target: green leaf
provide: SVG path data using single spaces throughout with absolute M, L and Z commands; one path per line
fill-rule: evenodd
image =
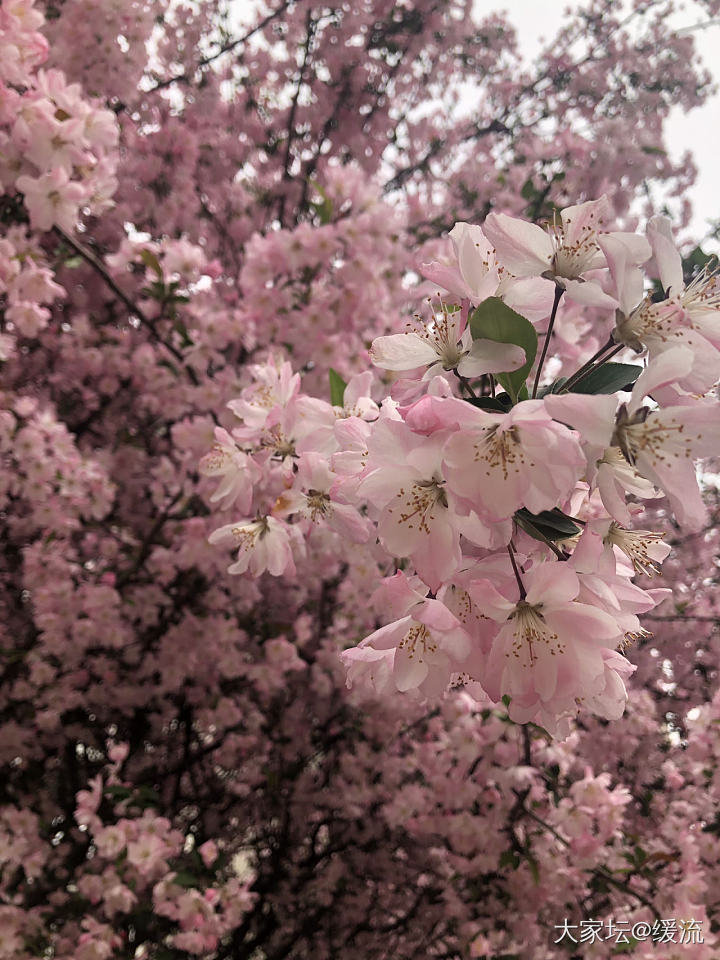
M 132 795 L 131 789 L 121 785 L 110 785 L 105 788 L 103 792 L 104 794 L 117 800 L 121 800 L 126 799 Z
M 687 278 L 692 277 L 695 273 L 704 268 L 711 262 L 717 259 L 715 254 L 706 254 L 700 246 L 696 246 L 687 257 L 683 258 L 682 264 L 684 273 Z
M 536 886 L 540 886 L 540 875 L 539 866 L 537 860 L 529 854 L 527 854 L 526 859 L 534 882 Z
M 330 396 L 330 402 L 332 406 L 337 406 L 342 407 L 344 402 L 344 394 L 346 387 L 346 383 L 338 373 L 331 367 L 329 370 Z
M 189 872 L 184 870 L 180 870 L 175 873 L 171 882 L 179 886 L 186 888 L 195 888 L 199 886 L 199 879 Z
M 618 363 L 606 363 L 591 371 L 570 388 L 569 392 L 584 394 L 610 394 L 633 384 L 644 369 L 641 365 Z
M 326 225 L 331 222 L 334 210 L 332 201 L 328 196 L 326 192 L 320 184 L 313 180 L 308 180 L 310 185 L 322 198 L 322 202 L 313 201 L 310 205 L 314 210 L 320 220 L 322 225 Z
M 466 398 L 467 402 L 474 406 L 487 411 L 503 413 L 507 413 L 511 405 L 509 401 L 506 405 L 501 399 L 494 397 L 483 396 L 479 397 Z
M 538 398 L 542 398 L 550 394 L 559 393 L 562 388 L 569 378 L 565 377 L 560 377 L 551 384 L 547 386 L 540 388 L 537 395 Z
M 154 271 L 161 281 L 163 277 L 162 268 L 156 255 L 149 250 L 143 249 L 140 253 L 141 259 L 146 266 Z
M 533 183 L 532 179 L 527 179 L 523 185 L 521 189 L 521 196 L 525 199 L 529 201 L 535 198 L 538 192 L 535 187 Z
M 158 793 L 152 788 L 143 784 L 137 790 L 135 799 L 137 804 L 142 807 L 160 807 L 161 799 Z
M 177 320 L 174 326 L 174 328 L 181 338 L 183 348 L 188 347 L 193 345 L 193 341 L 190 336 L 186 326 L 182 320 Z
M 511 697 L 507 694 L 506 694 L 502 696 L 502 702 L 505 707 L 509 707 L 511 701 Z
M 557 507 L 550 511 L 543 511 L 536 515 L 531 513 L 525 507 L 515 512 L 514 518 L 519 527 L 535 539 L 542 541 L 543 537 L 553 541 L 559 541 L 574 536 L 580 531 L 580 527 Z
M 511 866 L 513 869 L 517 869 L 520 865 L 521 859 L 518 853 L 515 851 L 508 849 L 501 854 L 498 864 L 500 868 L 507 866 Z
M 529 321 L 514 311 L 496 297 L 491 297 L 482 302 L 474 311 L 470 318 L 470 328 L 474 340 L 487 339 L 495 342 L 519 345 L 526 353 L 526 363 L 516 371 L 495 374 L 496 378 L 511 397 L 513 402 L 517 402 L 522 388 L 533 364 L 537 351 L 538 340 L 536 331 Z

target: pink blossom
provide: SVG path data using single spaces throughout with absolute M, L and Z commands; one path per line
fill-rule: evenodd
M 690 368 L 692 353 L 687 347 L 677 347 L 665 352 L 641 374 L 634 386 L 630 403 L 621 407 L 617 417 L 614 437 L 625 457 L 641 474 L 664 490 L 680 523 L 691 529 L 698 529 L 704 522 L 706 513 L 697 483 L 693 459 L 712 455 L 720 442 L 720 421 L 713 403 L 698 402 L 693 405 L 670 406 L 654 410 L 641 404 L 643 397 L 668 383 L 676 381 Z
M 601 227 L 608 214 L 607 197 L 565 208 L 561 213 L 560 223 L 547 232 L 536 225 L 498 213 L 490 213 L 483 224 L 484 232 L 494 247 L 499 261 L 514 275 L 525 277 L 539 276 L 552 278 L 564 290 L 569 298 L 585 305 L 610 308 L 616 306 L 616 300 L 604 293 L 601 287 L 583 275 L 606 265 L 605 259 L 598 242 Z M 636 263 L 643 263 L 650 255 L 650 247 L 644 239 L 635 235 L 620 234 L 630 248 Z
M 275 505 L 274 512 L 275 516 L 287 516 L 297 514 L 315 523 L 325 525 L 353 543 L 365 543 L 370 535 L 367 521 L 363 519 L 355 507 L 341 502 L 334 498 L 331 492 L 335 481 L 335 476 L 325 458 L 318 453 L 307 453 L 301 458 L 297 471 L 295 485 L 279 497 Z
M 542 400 L 530 400 L 519 403 L 507 414 L 497 414 L 473 409 L 466 428 L 448 439 L 443 452 L 443 462 L 449 489 L 466 500 L 481 514 L 499 520 L 510 516 L 523 505 L 534 513 L 551 509 L 569 495 L 586 464 L 576 434 L 552 420 Z
M 410 557 L 421 577 L 434 590 L 459 567 L 461 559 L 459 540 L 460 518 L 454 511 L 445 491 L 445 478 L 442 471 L 443 447 L 448 433 L 441 432 L 427 438 L 415 434 L 401 421 L 386 420 L 378 422 L 369 439 L 367 464 L 357 491 L 358 495 L 367 499 L 379 509 L 378 535 L 386 550 L 396 556 Z
M 260 469 L 250 456 L 239 448 L 228 432 L 222 428 L 215 427 L 215 445 L 212 451 L 204 456 L 200 462 L 199 469 L 204 476 L 221 476 L 221 483 L 209 499 L 211 503 L 221 501 L 223 506 L 229 507 L 236 503 L 238 510 L 242 513 L 247 513 L 252 505 L 253 486 L 261 477 Z
M 441 304 L 441 315 L 433 315 L 432 321 L 426 327 L 420 320 L 416 325 L 417 329 L 410 329 L 404 333 L 375 338 L 369 354 L 375 366 L 394 371 L 407 371 L 426 366 L 424 379 L 428 379 L 442 370 L 448 371 L 456 369 L 461 376 L 476 377 L 482 374 L 510 371 L 521 367 L 525 361 L 525 352 L 519 347 L 483 339 L 473 340 L 467 323 L 467 311 L 449 311 L 445 304 Z
M 553 285 L 545 279 L 516 278 L 507 274 L 504 268 L 496 262 L 495 251 L 483 233 L 481 227 L 463 222 L 457 222 L 449 234 L 453 247 L 457 266 L 447 266 L 436 261 L 422 264 L 422 272 L 425 277 L 443 286 L 458 298 L 468 300 L 475 306 L 490 297 L 497 296 L 522 315 L 532 320 L 540 320 L 549 315 L 553 298 Z
M 127 846 L 127 860 L 143 876 L 147 876 L 155 872 L 162 864 L 167 852 L 166 845 L 160 837 L 151 833 L 144 833 L 137 840 L 129 842 Z
M 198 850 L 205 866 L 209 868 L 215 861 L 218 855 L 218 849 L 216 844 L 213 840 L 208 840 L 199 847 Z
M 694 393 L 705 393 L 720 377 L 720 340 L 716 331 L 700 316 L 693 317 L 690 311 L 696 298 L 703 301 L 696 280 L 694 290 L 685 291 L 682 284 L 682 271 L 679 254 L 672 248 L 668 221 L 664 218 L 654 218 L 654 223 L 649 230 L 656 261 L 661 264 L 666 289 L 675 291 L 673 296 L 656 303 L 649 296 L 644 295 L 642 274 L 633 263 L 630 251 L 623 241 L 611 236 L 600 238 L 599 242 L 607 258 L 620 303 L 613 338 L 640 352 L 647 348 L 650 360 L 679 345 L 686 347 L 692 352 L 692 363 L 689 370 L 675 381 L 680 387 Z
M 518 601 L 509 600 L 488 581 L 480 580 L 470 585 L 470 594 L 483 611 L 502 625 L 493 642 L 481 682 L 491 698 L 496 701 L 506 694 L 511 697 L 510 714 L 520 723 L 534 718 L 537 723 L 550 723 L 549 729 L 555 728 L 554 717 L 576 711 L 575 698 L 597 690 L 605 673 L 604 651 L 610 649 L 619 641 L 621 633 L 616 622 L 607 614 L 585 603 L 577 602 L 580 584 L 576 574 L 568 566 L 549 562 L 533 567 L 522 575 L 527 593 Z
M 238 549 L 238 559 L 227 569 L 230 574 L 241 574 L 248 570 L 255 577 L 266 571 L 274 576 L 295 575 L 295 567 L 293 552 L 293 547 L 300 553 L 302 543 L 297 532 L 290 526 L 272 516 L 266 516 L 255 520 L 247 519 L 224 525 L 213 532 L 208 539 L 211 544 L 224 543 Z
M 56 225 L 69 232 L 74 230 L 80 204 L 85 200 L 86 192 L 80 183 L 70 181 L 68 174 L 64 168 L 56 166 L 49 172 L 35 178 L 25 175 L 18 177 L 16 181 L 17 189 L 23 193 L 25 203 L 29 211 L 32 225 L 36 229 L 46 231 Z
M 405 610 L 405 615 L 366 637 L 354 651 L 346 651 L 340 656 L 348 666 L 364 661 L 375 664 L 379 651 L 394 651 L 392 663 L 392 675 L 395 686 L 401 692 L 418 689 L 425 695 L 440 694 L 448 684 L 452 673 L 457 672 L 470 652 L 470 638 L 456 617 L 438 600 L 424 598 L 421 592 L 415 591 L 403 575 L 399 574 L 388 582 L 386 590 L 393 598 L 394 613 Z

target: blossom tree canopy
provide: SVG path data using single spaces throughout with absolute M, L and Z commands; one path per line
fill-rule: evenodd
M 413 958 L 716 957 L 719 944 L 717 499 L 712 460 L 720 453 L 720 283 L 707 256 L 683 240 L 694 168 L 689 154 L 674 162 L 664 139 L 669 111 L 700 106 L 712 90 L 690 31 L 673 31 L 672 2 L 586 2 L 528 67 L 508 18 L 461 0 L 254 3 L 239 25 L 237 4 L 159 0 L 11 0 L 0 5 L 0 710 L 0 960 L 107 960 Z M 720 13 L 715 0 L 694 5 L 710 21 Z

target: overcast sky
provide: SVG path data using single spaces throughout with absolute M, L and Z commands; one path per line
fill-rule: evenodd
M 694 214 L 688 233 L 693 239 L 700 240 L 708 233 L 708 219 L 720 220 L 720 177 L 717 172 L 720 155 L 720 96 L 717 92 L 704 106 L 685 114 L 678 108 L 673 111 L 668 123 L 666 136 L 669 151 L 673 159 L 678 159 L 688 148 L 694 155 L 699 174 L 691 196 Z M 475 0 L 475 9 L 479 15 L 493 8 L 506 11 L 510 21 L 517 30 L 521 48 L 529 58 L 541 49 L 541 39 L 550 39 L 563 24 L 566 3 L 553 0 L 544 3 L 539 0 L 499 0 L 491 5 L 490 0 Z M 720 23 L 693 31 L 698 49 L 706 67 L 714 74 L 716 85 L 720 85 Z M 673 17 L 673 23 L 679 30 L 707 21 L 707 17 L 692 0 Z M 710 242 L 705 245 L 710 250 L 720 250 L 720 244 Z
M 709 232 L 709 220 L 720 220 L 720 177 L 717 172 L 720 155 L 720 95 L 716 92 L 703 107 L 684 115 L 680 109 L 674 109 L 667 126 L 667 143 L 671 156 L 677 160 L 688 149 L 694 154 L 699 176 L 691 193 L 694 216 L 687 233 L 687 237 L 700 242 Z M 476 14 L 480 17 L 493 10 L 506 11 L 510 22 L 518 32 L 521 51 L 529 60 L 541 49 L 543 39 L 550 39 L 563 24 L 567 3 L 562 0 L 474 0 Z M 714 76 L 716 85 L 720 86 L 720 20 L 714 25 L 693 31 L 699 51 L 706 66 Z M 682 7 L 672 18 L 675 29 L 686 29 L 707 21 L 707 17 L 694 0 L 684 0 Z M 258 0 L 233 0 L 232 9 L 239 25 L 252 22 Z M 720 251 L 720 242 L 707 242 L 705 246 L 708 251 Z M 573 8 L 581 4 L 574 0 Z M 616 0 L 624 4 L 628 0 Z

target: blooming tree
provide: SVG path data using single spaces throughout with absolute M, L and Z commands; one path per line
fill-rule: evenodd
M 718 879 L 716 517 L 709 472 L 699 486 L 695 462 L 718 455 L 718 283 L 699 250 L 682 260 L 677 242 L 694 167 L 667 155 L 662 129 L 670 108 L 699 105 L 710 90 L 690 35 L 669 29 L 670 4 L 650 1 L 624 12 L 607 0 L 580 9 L 530 68 L 520 62 L 511 24 L 495 13 L 475 22 L 465 0 L 326 4 L 274 0 L 240 25 L 233 3 L 11 1 L 0 6 L 0 438 L 1 692 L 0 958 L 73 960 L 262 957 L 602 957 L 715 956 Z

